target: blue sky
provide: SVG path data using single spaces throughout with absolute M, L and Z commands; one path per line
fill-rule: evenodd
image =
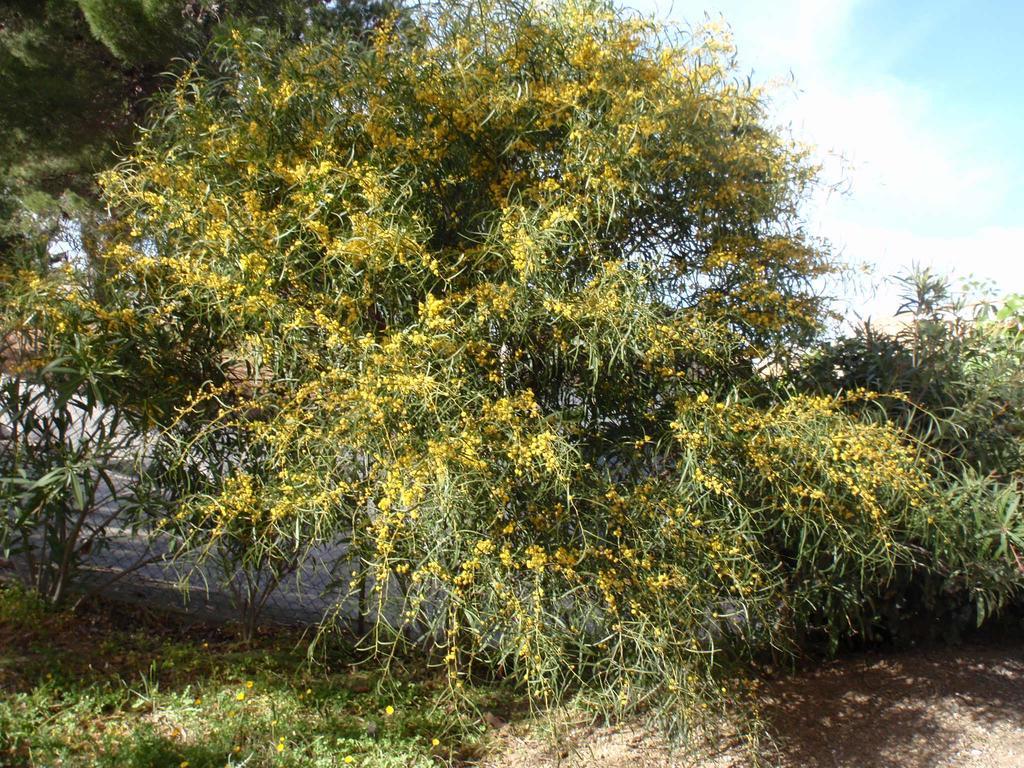
M 807 215 L 812 231 L 827 238 L 849 263 L 866 266 L 870 274 L 836 290 L 850 312 L 881 318 L 892 313 L 899 303 L 884 277 L 918 263 L 956 274 L 958 281 L 970 276 L 993 282 L 998 292 L 1024 292 L 1024 43 L 1024 2 L 1020 0 L 663 0 L 632 0 L 628 6 L 673 22 L 699 24 L 706 16 L 725 19 L 733 33 L 742 70 L 752 72 L 757 82 L 778 82 L 773 100 L 777 122 L 790 126 L 795 136 L 814 145 L 824 167 L 824 180 L 848 190 L 843 194 L 821 192 L 808 206 Z

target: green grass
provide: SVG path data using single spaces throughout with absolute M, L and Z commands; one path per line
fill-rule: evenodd
M 265 634 L 246 646 L 225 628 L 185 624 L 180 618 L 113 606 L 95 606 L 73 615 L 48 611 L 17 586 L 0 584 L 0 766 L 66 766 L 192 768 L 232 766 L 361 766 L 365 768 L 412 767 L 463 764 L 478 751 L 484 727 L 455 711 L 445 680 L 423 671 L 401 670 L 385 677 L 340 650 L 328 651 L 310 662 L 304 638 L 285 629 Z M 470 701 L 490 708 L 501 691 L 492 687 L 471 692 Z

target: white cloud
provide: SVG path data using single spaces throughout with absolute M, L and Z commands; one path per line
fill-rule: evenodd
M 689 21 L 721 13 L 733 29 L 742 67 L 753 71 L 757 81 L 777 80 L 793 73 L 796 87 L 778 89 L 775 100 L 778 121 L 791 125 L 795 136 L 816 146 L 824 164 L 824 182 L 847 182 L 848 196 L 819 194 L 807 211 L 812 228 L 830 240 L 853 263 L 871 262 L 881 274 L 900 271 L 917 262 L 945 270 L 998 280 L 1003 290 L 1024 292 L 1024 254 L 1020 245 L 1024 228 L 998 219 L 994 212 L 1003 210 L 1012 185 L 1011 171 L 996 157 L 971 141 L 971 115 L 953 123 L 939 119 L 942 95 L 890 75 L 886 64 L 899 56 L 905 46 L 913 46 L 933 19 L 928 19 L 881 42 L 852 39 L 853 16 L 864 7 L 864 0 L 774 0 L 713 0 L 713 7 L 648 0 L 636 4 L 657 16 Z M 848 303 L 876 314 L 893 303 L 892 292 L 883 290 L 882 297 L 870 303 L 851 290 Z
M 893 314 L 899 306 L 899 290 L 885 277 L 908 270 L 913 265 L 930 268 L 951 276 L 951 285 L 957 289 L 968 279 L 988 282 L 997 293 L 1021 292 L 1020 267 L 1024 227 L 985 227 L 962 236 L 933 236 L 909 230 L 840 221 L 833 222 L 833 228 L 840 231 L 851 261 L 858 261 L 853 254 L 872 254 L 873 271 L 844 292 L 843 307 L 851 314 L 880 318 Z

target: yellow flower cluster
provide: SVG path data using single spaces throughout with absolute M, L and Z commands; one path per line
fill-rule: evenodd
M 587 678 L 580 666 L 603 656 L 624 680 L 634 659 L 669 658 L 681 691 L 722 618 L 750 609 L 739 634 L 783 625 L 778 554 L 760 548 L 787 538 L 791 519 L 851 527 L 867 520 L 875 540 L 888 535 L 888 515 L 921 490 L 914 457 L 891 430 L 854 422 L 839 402 L 805 397 L 759 405 L 709 394 L 815 324 L 821 306 L 812 285 L 827 260 L 798 234 L 797 204 L 814 172 L 801 149 L 767 127 L 763 95 L 736 79 L 731 46 L 711 32 L 676 34 L 589 0 L 511 6 L 487 2 L 438 8 L 369 31 L 366 47 L 310 41 L 278 46 L 234 40 L 229 63 L 239 76 L 211 83 L 195 72 L 180 82 L 164 128 L 147 133 L 130 160 L 102 180 L 111 205 L 125 213 L 130 234 L 109 248 L 132 307 L 103 321 L 157 336 L 183 374 L 180 425 L 200 431 L 191 446 L 237 437 L 245 459 L 185 513 L 215 539 L 242 542 L 284 569 L 305 545 L 343 536 L 357 570 L 349 582 L 381 648 L 416 636 L 437 638 L 455 681 L 483 656 L 540 692 Z

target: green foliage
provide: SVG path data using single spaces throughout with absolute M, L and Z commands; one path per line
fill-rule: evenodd
M 96 187 L 90 175 L 105 166 L 96 162 L 98 156 L 109 157 L 110 143 L 128 137 L 128 130 L 141 113 L 129 103 L 129 94 L 135 93 L 136 108 L 147 90 L 141 86 L 139 75 L 122 68 L 108 52 L 91 38 L 73 0 L 49 0 L 45 2 L 5 2 L 0 7 L 0 100 L 5 105 L 0 117 L 0 191 L 31 209 L 60 214 L 62 195 L 96 197 Z M 70 199 L 62 204 L 74 206 Z
M 972 474 L 968 474 L 949 488 L 946 506 L 953 514 L 943 538 L 934 540 L 930 548 L 938 555 L 938 560 L 948 571 L 943 574 L 946 594 L 962 600 L 975 609 L 976 624 L 996 613 L 1011 599 L 1021 597 L 1024 591 L 1021 578 L 1024 573 L 1024 497 L 1019 487 Z
M 1011 304 L 998 312 L 985 303 L 969 306 L 967 296 L 953 295 L 947 280 L 926 270 L 899 277 L 905 289 L 903 306 L 896 318 L 903 321 L 902 327 L 892 332 L 879 331 L 867 323 L 852 335 L 814 349 L 799 372 L 805 387 L 815 391 L 833 393 L 862 387 L 881 393 L 901 393 L 904 398 L 886 400 L 887 416 L 943 455 L 946 469 L 957 473 L 963 465 L 983 474 L 994 473 L 1004 479 L 1024 468 L 1024 346 L 1011 318 Z
M 31 585 L 48 603 L 59 604 L 67 597 L 84 556 L 107 545 L 110 526 L 136 531 L 145 513 L 145 499 L 117 473 L 132 473 L 144 443 L 138 425 L 109 401 L 110 390 L 119 373 L 104 341 L 80 332 L 95 307 L 83 299 L 84 287 L 72 269 L 51 270 L 36 257 L 0 275 L 7 297 L 0 307 L 0 358 L 3 362 L 0 398 L 0 551 L 23 562 Z
M 94 38 L 121 61 L 136 65 L 167 62 L 173 56 L 187 49 L 186 37 L 189 20 L 186 6 L 178 0 L 76 0 Z
M 907 641 L 923 634 L 952 637 L 1001 609 L 1007 601 L 1021 596 L 1024 517 L 1020 502 L 1024 449 L 1024 352 L 1012 298 L 1000 306 L 978 301 L 972 307 L 967 296 L 953 294 L 946 279 L 925 269 L 898 278 L 906 290 L 899 318 L 905 318 L 902 328 L 884 333 L 866 324 L 852 335 L 819 347 L 808 356 L 797 375 L 801 387 L 833 395 L 855 387 L 897 396 L 879 398 L 874 416 L 903 427 L 926 450 L 932 483 L 943 499 L 929 519 L 938 522 L 920 535 L 917 566 L 902 572 L 883 600 L 876 604 L 887 632 Z
M 94 174 L 114 164 L 121 148 L 133 141 L 136 125 L 143 120 L 152 96 L 170 80 L 165 73 L 181 70 L 185 59 L 194 61 L 222 25 L 265 26 L 296 38 L 321 27 L 359 31 L 385 10 L 381 2 L 324 4 L 318 0 L 249 0 L 225 3 L 190 0 L 3 0 L 0 4 L 0 128 L 0 196 L 15 202 L 19 227 L 33 231 L 67 218 L 88 225 L 98 212 Z M 13 223 L 4 215 L 0 227 L 5 228 Z M 21 214 L 27 209 L 42 221 Z
M 196 0 L 76 0 L 94 38 L 120 60 L 132 66 L 152 65 L 165 66 L 175 56 L 192 55 L 209 41 L 213 29 L 223 23 L 246 22 L 276 30 L 289 37 L 296 37 L 320 29 L 347 29 L 356 33 L 385 12 L 388 4 L 374 1 L 364 3 L 350 2 L 325 3 L 321 0 L 236 0 L 227 3 Z
M 158 523 L 162 537 L 172 546 L 179 562 L 191 561 L 204 579 L 212 574 L 229 593 L 238 612 L 244 638 L 251 638 L 258 628 L 264 606 L 283 581 L 296 573 L 311 548 L 331 537 L 332 532 L 321 518 L 296 519 L 291 527 L 269 526 L 259 513 L 262 488 L 257 485 L 274 473 L 260 442 L 251 440 L 248 431 L 240 425 L 179 422 L 158 440 L 147 459 L 144 476 L 140 480 L 169 512 Z M 204 514 L 191 514 L 189 509 L 216 507 L 222 496 L 239 517 L 224 515 L 214 520 Z
M 150 476 L 174 507 L 160 524 L 206 562 L 216 562 L 237 593 L 251 635 L 262 600 L 314 545 L 341 541 L 346 548 L 341 610 L 355 601 L 367 630 L 361 640 L 385 666 L 410 650 L 445 668 L 453 692 L 465 691 L 478 674 L 508 678 L 542 706 L 582 694 L 606 713 L 653 712 L 688 728 L 744 699 L 743 662 L 823 636 L 832 645 L 869 634 L 921 575 L 968 592 L 984 614 L 1020 587 L 1015 570 L 1019 506 L 1009 488 L 950 486 L 945 461 L 994 462 L 1012 473 L 1013 431 L 998 449 L 984 425 L 1001 393 L 978 396 L 954 432 L 939 434 L 914 397 L 958 409 L 973 384 L 950 387 L 935 374 L 961 362 L 964 381 L 1000 385 L 993 372 L 933 306 L 915 323 L 906 370 L 900 339 L 879 350 L 836 345 L 806 364 L 810 393 L 777 389 L 756 370 L 789 357 L 818 334 L 825 309 L 814 282 L 831 269 L 830 259 L 804 231 L 798 210 L 816 174 L 804 150 L 769 124 L 767 95 L 739 77 L 730 43 L 714 28 L 678 32 L 589 0 L 535 4 L 491 1 L 421 9 L 378 26 L 364 39 L 234 30 L 174 82 L 130 157 L 102 178 L 105 201 L 116 214 L 85 269 L 64 271 L 65 286 L 39 294 L 40 277 L 15 272 L 24 336 L 48 344 L 40 370 L 74 344 L 104 360 L 104 403 L 160 428 Z M 919 391 L 896 386 L 910 374 Z
M 322 655 L 310 666 L 299 637 L 285 630 L 242 644 L 207 626 L 183 627 L 179 616 L 94 610 L 81 615 L 52 612 L 9 584 L 0 584 L 0 639 L 4 641 L 0 670 L 0 764 L 14 768 L 58 764 L 79 768 L 150 768 L 188 764 L 190 768 L 221 768 L 225 765 L 308 767 L 417 768 L 443 764 L 472 749 L 482 730 L 479 724 L 455 721 L 447 710 L 445 685 L 434 677 L 397 671 L 389 682 L 347 664 L 353 659 L 334 653 Z M 500 690 L 474 691 L 474 700 L 483 705 Z

